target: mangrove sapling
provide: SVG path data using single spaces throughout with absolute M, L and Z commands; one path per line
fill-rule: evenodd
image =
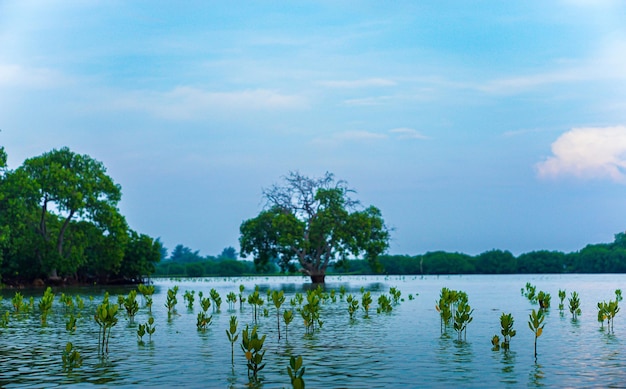
M 255 289 L 253 293 L 248 296 L 248 303 L 253 306 L 253 317 L 255 324 L 257 323 L 258 319 L 258 309 L 264 304 L 264 300 L 260 297 L 260 294 L 257 286 Z
M 357 299 L 350 294 L 349 294 L 346 300 L 348 304 L 348 310 L 350 317 L 351 321 L 354 317 L 354 315 L 359 308 L 359 303 Z
M 559 289 L 558 294 L 560 300 L 559 307 L 559 311 L 562 313 L 564 309 L 564 300 L 566 297 L 566 291 L 564 290 Z
M 0 316 L 0 328 L 7 328 L 9 323 L 10 315 L 9 311 L 5 311 L 4 315 Z
M 277 319 L 278 339 L 280 340 L 281 336 L 280 331 L 280 309 L 285 300 L 284 291 L 280 290 L 282 291 L 273 291 L 271 297 L 273 302 L 276 309 Z
M 505 350 L 509 350 L 510 346 L 510 342 L 511 338 L 515 336 L 517 332 L 513 328 L 514 320 L 511 313 L 506 314 L 502 313 L 500 318 L 501 332 L 503 336 L 502 348 Z
M 391 300 L 386 295 L 382 294 L 378 297 L 378 302 L 377 313 L 389 313 L 391 312 L 393 307 L 392 308 Z
M 64 310 L 65 314 L 67 314 L 71 312 L 73 312 L 74 304 L 73 298 L 69 295 L 65 295 L 65 293 L 61 293 L 61 294 L 59 298 L 59 302 L 64 306 Z
M 234 305 L 237 301 L 237 295 L 233 292 L 232 291 L 228 293 L 226 297 L 226 300 L 229 306 L 229 311 L 233 311 L 234 309 Z
M 77 325 L 77 320 L 73 313 L 68 317 L 68 319 L 66 323 L 66 330 L 71 333 L 73 333 L 76 331 Z
M 289 375 L 291 380 L 292 388 L 295 389 L 305 389 L 305 384 L 303 378 L 302 378 L 305 372 L 305 368 L 303 365 L 303 360 L 302 356 L 290 356 L 290 365 L 287 369 Z
M 572 320 L 576 321 L 578 316 L 581 314 L 580 301 L 579 296 L 578 298 L 578 293 L 574 291 L 574 292 L 571 293 L 571 297 L 568 299 L 569 305 L 569 311 L 571 312 L 572 316 Z
M 550 294 L 543 291 L 540 291 L 537 296 L 537 300 L 541 309 L 548 309 L 550 306 L 551 299 L 551 295 Z
M 607 320 L 607 329 L 610 333 L 614 331 L 614 317 L 619 311 L 618 301 L 610 301 L 608 302 L 602 302 L 598 303 L 598 321 L 602 322 L 602 325 L 604 320 Z
M 109 294 L 105 292 L 105 295 L 102 303 L 96 308 L 96 312 L 94 318 L 99 327 L 99 338 L 98 342 L 100 351 L 102 353 L 108 353 L 108 344 L 112 327 L 116 325 L 118 321 L 116 316 L 120 305 L 109 303 Z
M 467 301 L 464 298 L 459 304 L 456 310 L 454 320 L 454 328 L 457 333 L 459 342 L 463 334 L 464 338 L 466 340 L 466 330 L 467 326 L 473 319 L 472 315 L 473 311 Z
M 365 318 L 369 318 L 369 310 L 372 303 L 371 293 L 368 291 L 362 295 L 362 299 L 361 304 L 363 309 L 365 313 Z
M 134 322 L 134 318 L 139 310 L 139 305 L 136 300 L 137 294 L 137 290 L 131 290 L 126 298 L 122 298 L 122 303 L 126 311 L 128 317 L 131 324 Z
M 211 289 L 210 292 L 210 296 L 214 303 L 213 308 L 214 306 L 214 312 L 220 312 L 220 308 L 221 306 L 222 300 L 219 294 L 215 289 Z
M 336 292 L 333 288 L 330 292 L 330 298 L 333 304 L 337 302 L 337 299 Z
M 285 337 L 287 341 L 288 339 L 288 328 L 289 324 L 293 321 L 294 317 L 294 313 L 293 310 L 284 310 L 283 313 L 283 318 L 285 325 Z
M 193 305 L 195 298 L 195 291 L 191 290 L 193 291 L 186 290 L 183 296 L 183 299 L 187 302 L 187 306 L 188 310 L 193 310 Z
M 305 331 L 308 335 L 314 333 L 315 329 L 315 324 L 316 322 L 321 329 L 323 323 L 320 319 L 321 304 L 321 293 L 318 289 L 307 291 L 307 303 L 302 308 L 300 312 L 305 324 Z
M 245 289 L 245 286 L 242 284 L 240 284 L 239 287 L 239 296 L 240 310 L 244 309 L 243 308 L 243 304 L 244 300 L 243 293 Z
M 399 303 L 401 299 L 401 292 L 398 288 L 394 287 L 390 287 L 390 288 L 389 292 L 392 297 L 393 303 L 395 305 L 399 304 Z
M 537 338 L 542 335 L 545 324 L 542 324 L 545 318 L 543 311 L 540 308 L 537 312 L 533 309 L 529 315 L 529 319 L 528 324 L 530 329 L 534 334 L 534 353 L 535 361 L 537 358 Z
M 154 295 L 155 289 L 154 285 L 149 285 L 139 284 L 138 286 L 138 290 L 142 295 L 145 301 L 145 305 L 148 307 L 150 314 L 153 301 L 152 297 L 153 293 Z
M 83 360 L 80 354 L 76 349 L 71 342 L 68 342 L 63 352 L 62 357 L 63 370 L 70 372 L 75 368 L 82 366 L 82 362 Z
M 79 310 L 83 310 L 84 308 L 85 307 L 83 298 L 79 295 L 76 295 L 75 298 L 75 305 L 78 309 Z
M 138 343 L 142 344 L 143 342 L 143 337 L 146 333 L 146 325 L 144 324 L 139 324 L 138 326 L 137 333 L 138 339 Z
M 21 312 L 24 306 L 23 297 L 23 296 L 20 292 L 16 292 L 14 296 L 11 301 L 14 308 L 14 311 L 16 314 Z
M 620 300 L 621 302 L 623 298 L 622 296 L 622 292 L 621 289 L 616 289 L 615 292 L 616 298 L 616 300 L 619 304 Z
M 343 300 L 347 291 L 345 287 L 346 286 L 341 285 L 339 289 L 340 300 Z
M 263 350 L 263 346 L 266 336 L 259 337 L 257 333 L 257 328 L 255 325 L 250 333 L 248 326 L 247 326 L 242 332 L 242 341 L 241 348 L 245 355 L 247 361 L 248 375 L 254 382 L 259 382 L 258 373 L 266 366 L 263 363 L 263 358 L 265 354 L 265 350 Z
M 499 351 L 500 349 L 500 339 L 498 335 L 496 333 L 492 338 L 491 342 L 493 351 Z
M 522 288 L 522 293 L 532 304 L 536 304 L 537 302 L 536 287 L 531 284 L 529 283 L 531 282 L 527 282 L 525 286 L 525 292 Z
M 211 305 L 211 301 L 210 298 L 204 298 L 202 296 L 200 300 L 202 311 L 198 313 L 197 318 L 197 329 L 200 331 L 205 331 L 207 327 L 211 324 L 212 319 L 212 315 L 208 315 L 207 312 Z
M 167 294 L 165 307 L 168 309 L 168 317 L 170 317 L 175 311 L 175 307 L 177 303 L 177 294 L 178 288 L 176 285 L 173 289 L 168 289 Z
M 54 294 L 49 286 L 48 286 L 44 293 L 44 294 L 40 300 L 38 305 L 41 313 L 41 322 L 42 326 L 45 326 L 47 321 L 47 316 L 52 306 L 54 299 Z
M 149 336 L 149 340 L 152 341 L 151 337 L 155 332 L 156 328 L 154 324 L 154 317 L 150 316 L 145 324 L 145 329 Z
M 237 320 L 237 316 L 231 315 L 230 319 L 229 328 L 226 332 L 228 339 L 231 344 L 231 364 L 234 365 L 234 344 L 237 340 L 238 339 L 237 328 L 238 324 Z

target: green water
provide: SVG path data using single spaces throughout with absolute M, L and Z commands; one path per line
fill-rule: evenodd
M 267 300 L 266 289 L 285 289 L 287 300 L 282 308 L 290 308 L 289 299 L 309 285 L 300 277 L 177 280 L 157 280 L 152 311 L 157 329 L 150 342 L 145 335 L 143 344 L 137 341 L 137 323 L 145 323 L 150 315 L 138 296 L 141 308 L 132 325 L 121 311 L 118 324 L 113 329 L 107 355 L 102 356 L 97 345 L 98 329 L 92 316 L 104 293 L 103 288 L 57 289 L 55 302 L 46 327 L 41 326 L 37 303 L 44 290 L 24 290 L 25 300 L 33 294 L 36 300 L 34 312 L 11 316 L 8 328 L 0 329 L 0 386 L 7 388 L 20 387 L 44 388 L 57 387 L 127 387 L 134 386 L 171 387 L 246 387 L 249 382 L 245 358 L 238 341 L 235 345 L 235 363 L 231 365 L 231 347 L 225 334 L 231 314 L 238 317 L 239 329 L 253 324 L 252 307 L 245 303 L 230 310 L 225 300 L 228 292 L 239 293 L 239 284 L 246 285 L 245 296 L 258 284 L 270 316 L 259 318 L 258 332 L 266 335 L 266 367 L 260 372 L 261 388 L 291 387 L 287 369 L 290 355 L 302 355 L 306 369 L 304 379 L 308 388 L 351 388 L 462 387 L 623 387 L 626 383 L 626 312 L 619 312 L 614 323 L 615 333 L 611 334 L 597 322 L 597 302 L 614 298 L 614 289 L 626 290 L 626 275 L 514 275 L 508 276 L 393 277 L 330 277 L 325 290 L 344 288 L 360 299 L 362 287 L 372 292 L 374 302 L 368 319 L 361 310 L 350 321 L 346 301 L 325 302 L 321 309 L 322 329 L 306 336 L 302 317 L 296 312 L 286 340 L 284 334 L 278 339 L 275 308 Z M 442 287 L 466 291 L 475 317 L 467 329 L 467 340 L 459 342 L 453 328 L 441 335 L 439 317 L 435 305 Z M 534 336 L 527 324 L 529 314 L 534 307 L 519 291 L 527 281 L 552 295 L 552 305 L 546 317 L 544 333 L 538 340 L 538 358 L 535 362 L 533 351 Z M 213 321 L 206 333 L 196 331 L 196 317 L 201 310 L 197 293 L 202 290 L 206 298 L 213 287 L 219 292 L 223 301 L 220 313 L 213 313 Z M 491 337 L 499 331 L 499 318 L 502 312 L 513 314 L 517 335 L 512 339 L 510 352 L 491 351 Z M 66 331 L 64 309 L 58 300 L 61 293 L 81 295 L 85 302 L 75 335 Z M 558 289 L 579 292 L 583 313 L 575 323 L 567 310 L 561 315 L 558 309 Z M 376 314 L 377 298 L 392 286 L 399 288 L 404 300 L 388 314 Z M 62 370 L 61 355 L 67 341 L 72 341 L 83 357 L 83 365 L 71 372 Z M 165 303 L 167 290 L 175 285 L 179 287 L 177 313 L 168 319 Z M 12 310 L 11 301 L 14 291 L 4 289 L 0 312 Z M 192 311 L 187 308 L 182 296 L 186 290 L 195 290 L 195 303 Z M 129 288 L 111 289 L 111 302 L 117 302 L 117 294 L 127 293 Z M 419 296 L 409 301 L 408 294 Z

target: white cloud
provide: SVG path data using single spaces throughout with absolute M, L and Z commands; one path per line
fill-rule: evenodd
M 11 87 L 46 88 L 58 86 L 68 81 L 66 77 L 59 73 L 53 70 L 44 68 L 30 68 L 14 64 L 4 64 L 0 63 L 0 86 Z
M 259 89 L 229 92 L 214 92 L 192 87 L 182 86 L 167 92 L 149 92 L 141 91 L 131 93 L 114 101 L 113 108 L 146 111 L 159 116 L 174 119 L 192 119 L 205 116 L 207 112 L 219 112 L 223 113 L 256 110 L 280 110 L 301 109 L 308 106 L 307 100 L 300 96 L 282 94 L 272 90 Z
M 376 87 L 380 87 L 395 86 L 396 82 L 392 80 L 381 78 L 366 78 L 368 79 L 348 80 L 337 80 L 321 81 L 320 85 L 333 88 L 353 88 Z
M 430 139 L 429 137 L 424 135 L 418 131 L 414 129 L 408 128 L 395 128 L 395 129 L 388 130 L 391 134 L 396 135 L 398 139 Z
M 584 179 L 610 179 L 617 182 L 626 183 L 626 125 L 600 128 L 576 128 L 561 135 L 551 146 L 553 155 L 536 165 L 538 176 L 544 178 L 551 178 L 569 175 Z

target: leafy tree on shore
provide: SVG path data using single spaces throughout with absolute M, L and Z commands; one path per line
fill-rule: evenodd
M 240 244 L 242 257 L 253 253 L 256 266 L 264 267 L 274 258 L 278 258 L 280 266 L 283 270 L 287 269 L 292 260 L 297 260 L 303 273 L 310 276 L 313 283 L 324 283 L 327 268 L 333 263 L 346 260 L 351 256 L 363 255 L 374 269 L 378 266 L 377 258 L 388 248 L 389 231 L 385 225 L 380 211 L 374 206 L 359 210 L 359 203 L 348 196 L 354 191 L 348 188 L 345 181 L 336 181 L 331 173 L 326 173 L 322 178 L 311 178 L 292 171 L 285 179 L 284 186 L 274 185 L 263 193 L 268 206 L 255 218 L 244 221 L 240 228 Z

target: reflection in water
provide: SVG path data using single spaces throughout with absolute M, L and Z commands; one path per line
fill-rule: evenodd
M 531 369 L 529 376 L 529 386 L 538 387 L 545 386 L 544 379 L 545 381 L 545 373 L 544 373 L 542 365 L 535 363 Z
M 506 350 L 502 352 L 501 362 L 502 366 L 501 371 L 503 375 L 501 381 L 510 384 L 516 384 L 518 381 L 515 372 L 516 359 L 517 353 L 510 350 Z

